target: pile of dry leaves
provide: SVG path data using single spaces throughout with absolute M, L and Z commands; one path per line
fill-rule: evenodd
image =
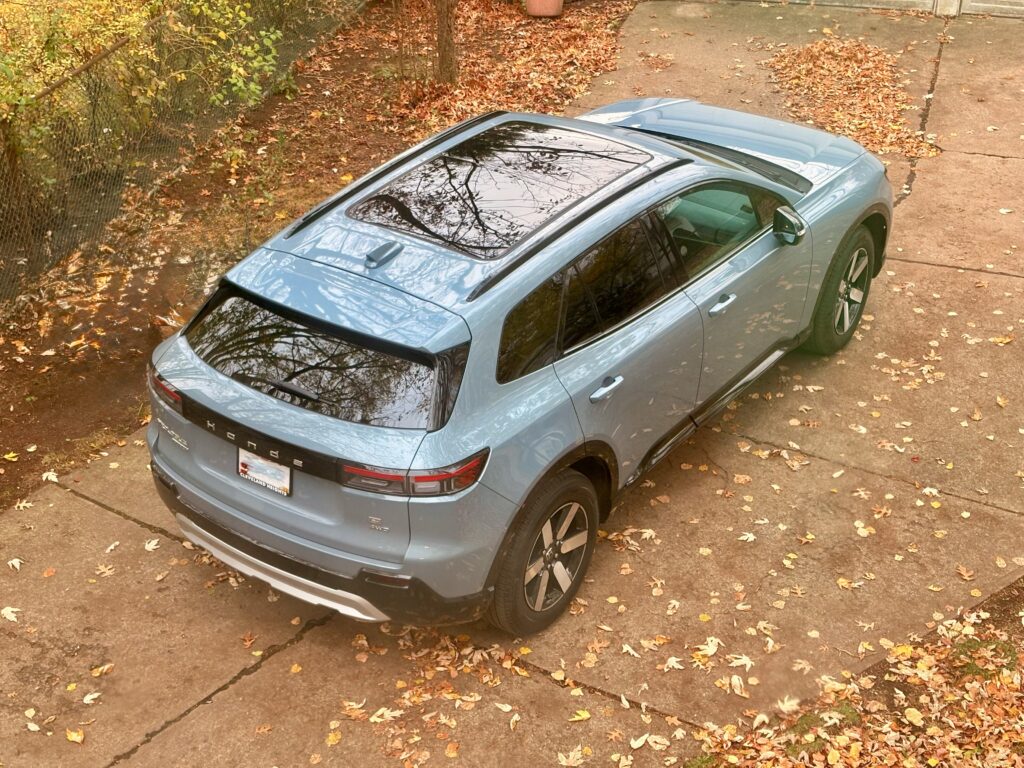
M 586 91 L 594 75 L 613 69 L 619 48 L 616 27 L 635 4 L 634 0 L 605 0 L 573 3 L 561 17 L 544 21 L 527 16 L 519 4 L 497 0 L 461 0 L 457 13 L 457 39 L 459 58 L 459 84 L 445 85 L 428 78 L 436 31 L 435 4 L 429 0 L 402 0 L 400 19 L 394 24 L 373 24 L 374 12 L 370 13 L 359 44 L 370 43 L 378 55 L 391 55 L 390 72 L 397 76 L 394 89 L 380 83 L 376 89 L 379 114 L 387 116 L 386 125 L 422 137 L 460 120 L 494 109 L 539 112 L 560 112 L 565 105 Z M 351 45 L 351 40 L 339 38 L 340 45 Z
M 911 107 L 898 66 L 898 56 L 860 40 L 829 35 L 808 45 L 785 48 L 763 63 L 773 74 L 773 80 L 789 95 L 787 105 L 795 118 L 812 122 L 820 128 L 852 138 L 874 152 L 882 154 L 894 153 L 912 157 L 924 157 L 936 155 L 939 151 L 918 132 L 908 126 L 905 112 Z
M 1021 668 L 1023 650 L 1019 640 L 996 628 L 977 629 L 987 614 L 981 612 L 941 624 L 937 640 L 921 644 L 890 644 L 883 674 L 846 680 L 822 679 L 823 695 L 816 708 L 783 727 L 744 731 L 734 726 L 704 730 L 700 735 L 707 759 L 732 765 L 775 767 L 807 765 L 876 766 L 1018 766 L 1024 757 L 1024 697 Z

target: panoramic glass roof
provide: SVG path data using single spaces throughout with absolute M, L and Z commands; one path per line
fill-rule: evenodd
M 530 233 L 572 205 L 651 158 L 642 150 L 596 135 L 570 129 L 523 122 L 507 122 L 474 135 L 440 155 L 408 171 L 347 210 L 352 218 L 406 232 L 484 260 L 498 258 Z

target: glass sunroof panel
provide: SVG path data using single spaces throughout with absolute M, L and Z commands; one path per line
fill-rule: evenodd
M 406 232 L 484 260 L 497 258 L 555 216 L 651 158 L 640 149 L 604 137 L 570 129 L 523 122 L 507 122 L 478 133 L 440 155 L 412 169 L 347 210 L 352 218 Z

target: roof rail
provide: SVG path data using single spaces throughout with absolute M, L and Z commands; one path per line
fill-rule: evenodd
M 499 283 L 536 254 L 566 232 L 605 207 L 660 175 L 693 162 L 690 158 L 677 158 L 636 178 L 620 189 L 590 207 L 581 206 L 576 214 L 559 223 L 559 226 L 512 257 L 499 269 L 487 275 L 467 296 L 467 301 L 473 301 Z
M 333 209 L 343 202 L 389 173 L 402 164 L 435 148 L 452 137 L 486 121 L 507 113 L 504 109 L 483 114 L 458 123 L 405 151 L 344 188 L 299 219 L 285 234 L 285 239 L 289 238 Z

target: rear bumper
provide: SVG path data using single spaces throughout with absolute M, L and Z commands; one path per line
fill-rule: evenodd
M 380 622 L 389 620 L 409 624 L 441 625 L 472 621 L 482 616 L 491 599 L 492 589 L 468 596 L 453 598 L 441 596 L 416 577 L 398 578 L 362 569 L 355 577 L 343 576 L 277 552 L 225 528 L 198 512 L 182 500 L 175 482 L 153 459 L 151 464 L 156 490 L 164 502 L 175 515 L 183 535 L 237 571 L 265 582 L 280 592 L 310 603 L 326 607 L 358 620 Z

